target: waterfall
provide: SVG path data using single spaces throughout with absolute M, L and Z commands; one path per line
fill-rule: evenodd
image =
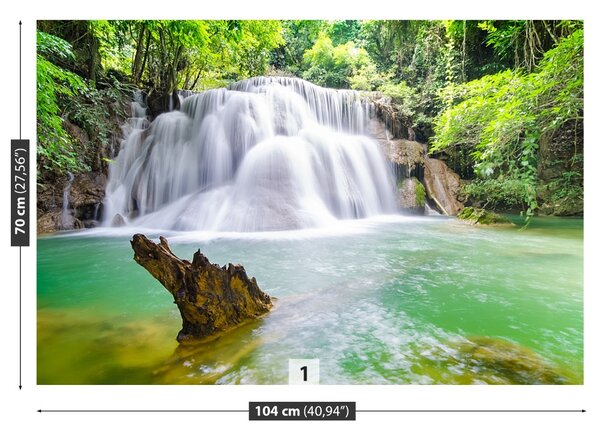
M 180 230 L 251 231 L 282 230 L 333 225 L 338 219 L 356 219 L 395 211 L 393 177 L 378 144 L 364 134 L 368 120 L 373 115 L 370 104 L 355 91 L 325 89 L 299 79 L 283 77 L 255 77 L 225 87 L 183 97 L 180 110 L 161 114 L 150 125 L 146 118 L 146 109 L 138 94 L 116 161 L 111 165 L 105 200 L 105 224 L 109 225 L 115 215 L 122 215 L 131 225 Z
M 441 214 L 434 209 L 429 206 L 429 204 L 425 203 L 425 209 L 424 214 L 427 216 L 440 216 Z
M 67 182 L 63 190 L 63 197 L 61 217 L 61 223 L 62 229 L 73 229 L 73 217 L 69 210 L 70 194 L 71 186 L 74 179 L 74 175 L 70 172 L 68 172 L 68 177 Z

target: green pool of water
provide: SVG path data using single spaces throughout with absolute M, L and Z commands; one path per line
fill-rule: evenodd
M 211 342 L 191 347 L 180 347 L 175 340 L 181 321 L 170 294 L 131 258 L 130 234 L 88 231 L 38 239 L 38 384 L 172 384 L 219 383 L 275 384 L 288 383 L 288 359 L 319 358 L 321 384 L 583 383 L 583 222 L 579 219 L 538 218 L 527 230 L 471 227 L 450 218 L 395 219 L 356 222 L 336 233 L 303 231 L 277 234 L 239 235 L 168 234 L 171 246 L 179 257 L 190 258 L 199 247 L 213 263 L 241 263 L 267 293 L 277 298 L 274 310 L 262 319 L 243 326 Z

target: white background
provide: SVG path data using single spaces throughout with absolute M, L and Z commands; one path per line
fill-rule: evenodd
M 238 432 L 264 434 L 347 433 L 351 434 L 390 433 L 396 434 L 491 435 L 591 435 L 600 432 L 598 382 L 598 319 L 600 315 L 598 300 L 598 250 L 594 243 L 597 235 L 598 139 L 598 86 L 600 82 L 598 67 L 600 20 L 593 1 L 523 1 L 507 0 L 490 2 L 426 1 L 409 2 L 370 0 L 359 5 L 340 2 L 333 4 L 324 0 L 270 1 L 231 0 L 220 2 L 128 2 L 111 0 L 93 1 L 48 1 L 40 4 L 24 1 L 4 0 L 1 7 L 0 66 L 2 93 L 1 109 L 0 176 L 0 238 L 2 282 L 0 297 L 0 329 L 2 349 L 0 360 L 0 434 L 81 435 L 164 435 L 217 433 L 226 435 Z M 473 19 L 492 18 L 585 19 L 585 157 L 585 384 L 580 386 L 36 386 L 36 287 L 35 194 L 31 198 L 32 232 L 31 247 L 23 249 L 23 388 L 19 390 L 18 248 L 10 247 L 9 141 L 18 137 L 18 21 L 23 20 L 23 138 L 35 139 L 35 19 L 70 19 L 111 18 L 282 18 Z M 64 414 L 38 413 L 37 409 L 247 409 L 249 401 L 305 401 L 356 401 L 359 409 L 586 409 L 587 413 L 539 414 L 385 414 L 359 413 L 355 422 L 248 422 L 246 414 Z M 35 185 L 35 176 L 32 170 L 31 185 Z

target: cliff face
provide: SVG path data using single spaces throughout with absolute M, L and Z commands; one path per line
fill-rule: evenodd
M 583 134 L 583 121 L 568 121 L 559 130 L 545 133 L 541 135 L 539 143 L 538 160 L 538 179 L 537 196 L 541 214 L 562 216 L 583 215 L 583 151 L 584 147 Z
M 368 134 L 378 141 L 388 159 L 394 167 L 398 189 L 398 206 L 401 211 L 412 214 L 423 214 L 425 210 L 425 203 L 430 207 L 445 215 L 455 215 L 465 206 L 459 199 L 461 184 L 460 177 L 441 160 L 428 157 L 427 144 L 416 141 L 415 133 L 412 128 L 406 125 L 407 120 L 395 114 L 393 107 L 386 99 L 378 99 L 374 101 L 376 117 L 371 120 L 368 127 Z M 424 202 L 418 188 L 420 183 L 425 189 L 427 194 Z
M 192 262 L 180 259 L 173 254 L 165 238 L 160 237 L 160 243 L 156 244 L 143 235 L 135 234 L 131 242 L 135 261 L 142 266 L 166 288 L 173 296 L 182 318 L 182 328 L 177 337 L 178 342 L 188 342 L 204 338 L 219 332 L 228 330 L 250 319 L 254 319 L 268 312 L 272 307 L 271 297 L 259 289 L 255 278 L 248 278 L 243 266 L 230 264 L 226 267 L 213 264 L 198 250 L 194 255 Z
M 90 171 L 72 175 L 60 174 L 44 168 L 38 168 L 37 201 L 37 234 L 51 233 L 61 230 L 66 230 L 96 226 L 102 214 L 102 207 L 108 171 L 108 161 L 118 154 L 123 134 L 121 127 L 129 115 L 130 96 L 122 96 L 120 100 L 114 99 L 107 105 L 105 118 L 97 121 L 104 123 L 106 130 L 102 136 L 91 127 L 84 128 L 67 119 L 64 120 L 64 127 L 73 140 L 72 146 L 82 155 L 90 167 Z M 65 190 L 68 203 L 65 209 Z
M 441 160 L 427 157 L 425 159 L 424 183 L 423 183 L 427 191 L 427 195 L 435 204 L 437 209 L 441 209 L 442 212 L 448 215 L 456 215 L 465 206 L 457 199 L 460 194 L 461 185 L 459 176 L 453 171 Z
M 97 225 L 102 209 L 102 204 L 107 177 L 103 172 L 90 172 L 74 175 L 70 182 L 68 178 L 60 179 L 55 184 L 47 183 L 38 187 L 38 209 L 37 230 L 38 234 L 52 233 L 58 230 L 66 230 L 93 227 Z M 68 207 L 63 212 L 63 204 L 65 196 L 65 189 L 68 202 Z

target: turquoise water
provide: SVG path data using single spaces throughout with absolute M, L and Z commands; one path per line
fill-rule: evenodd
M 319 358 L 321 384 L 583 383 L 583 220 L 577 219 L 539 218 L 525 231 L 514 228 L 478 228 L 445 218 L 391 218 L 348 223 L 334 231 L 306 231 L 258 234 L 216 234 L 166 233 L 175 254 L 189 259 L 199 247 L 213 263 L 241 263 L 264 291 L 277 298 L 273 312 L 218 339 L 191 347 L 180 347 L 175 340 L 181 321 L 170 294 L 141 267 L 134 262 L 129 240 L 134 231 L 86 231 L 38 239 L 38 384 L 287 383 L 289 358 Z

